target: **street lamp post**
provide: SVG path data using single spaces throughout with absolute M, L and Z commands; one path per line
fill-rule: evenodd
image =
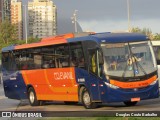
M 75 34 L 76 33 L 78 32 L 77 25 L 77 11 L 79 10 L 75 10 L 72 17 L 71 16 L 72 22 L 73 23 L 74 23 Z
M 131 31 L 130 18 L 130 7 L 129 0 L 127 0 L 127 8 L 128 20 L 128 31 L 130 32 Z
M 26 44 L 28 43 L 28 37 L 27 24 L 27 6 L 26 5 L 22 5 L 24 6 L 24 10 L 25 20 L 25 32 Z

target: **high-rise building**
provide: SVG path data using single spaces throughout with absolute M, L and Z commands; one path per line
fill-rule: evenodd
M 11 24 L 15 25 L 16 30 L 17 34 L 17 38 L 20 40 L 22 40 L 23 33 L 22 20 L 22 2 L 18 2 L 18 0 L 11 0 L 11 7 L 10 12 L 11 10 L 11 16 L 10 21 L 11 19 Z
M 56 7 L 53 2 L 54 1 L 48 0 L 34 0 L 33 2 L 29 2 L 28 5 L 29 28 L 28 27 L 29 36 L 31 36 L 39 38 L 47 37 L 56 35 L 57 33 L 57 12 Z
M 3 7 L 2 5 L 3 9 L 3 19 L 5 20 L 6 19 L 10 20 L 10 12 L 11 14 L 10 10 L 10 6 L 11 0 L 3 0 Z

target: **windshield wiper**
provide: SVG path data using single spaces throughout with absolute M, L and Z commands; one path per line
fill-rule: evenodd
M 136 75 L 136 70 L 134 64 L 136 65 L 137 71 L 139 67 L 140 68 L 144 74 L 145 75 L 147 75 L 146 71 L 144 69 L 140 64 L 136 57 L 133 53 L 131 49 L 131 47 L 129 43 L 128 44 L 130 55 L 128 55 L 128 59 L 126 60 L 129 60 L 130 59 L 132 64 L 130 66 L 132 65 L 133 69 L 134 78 Z M 123 79 L 124 77 L 128 66 L 129 66 L 127 62 L 126 61 L 126 65 L 123 73 L 122 76 Z M 130 57 L 129 58 L 129 56 L 130 56 Z
M 134 69 L 133 73 L 134 71 L 134 76 L 135 78 L 135 73 L 134 62 L 138 71 L 138 67 L 141 69 L 145 76 L 146 75 L 147 75 L 146 71 L 144 69 L 140 64 L 137 58 L 133 53 L 131 49 L 131 47 L 129 43 L 128 44 L 129 48 L 132 62 L 133 66 L 133 71 Z
M 132 57 L 133 55 L 131 51 L 131 49 L 129 44 L 128 42 L 129 52 L 129 53 L 127 61 L 130 60 L 132 60 L 130 62 L 134 63 L 133 62 Z M 128 65 L 129 67 L 128 62 L 126 62 L 126 65 L 124 71 L 122 75 L 122 78 L 124 78 Z M 134 68 L 134 64 L 132 64 L 133 70 L 134 70 L 136 70 Z M 134 75 L 135 77 L 135 72 L 133 71 Z M 130 58 L 131 58 L 132 59 L 130 59 Z
M 135 63 L 138 70 L 138 65 L 139 67 L 145 75 L 147 75 L 146 71 L 144 69 L 136 58 L 136 56 L 133 56 L 135 60 Z

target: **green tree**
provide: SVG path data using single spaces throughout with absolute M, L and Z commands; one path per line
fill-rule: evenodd
M 154 40 L 160 40 L 160 34 L 158 33 L 157 32 L 154 36 Z
M 154 35 L 152 33 L 151 29 L 147 28 L 140 29 L 139 27 L 134 27 L 136 28 L 132 28 L 131 31 L 132 32 L 142 33 L 146 35 L 152 40 L 154 39 Z
M 142 33 L 142 31 L 139 27 L 135 27 L 131 29 L 131 33 L 132 32 Z
M 16 34 L 17 36 L 16 32 L 15 25 L 13 25 L 8 21 L 10 20 L 7 20 L 3 21 L 0 25 L 0 43 L 7 44 L 9 44 L 11 42 L 16 41 L 17 37 Z
M 28 43 L 31 43 L 38 42 L 42 39 L 38 38 L 35 38 L 31 36 L 31 37 L 28 38 Z
M 27 41 L 27 44 L 38 42 L 42 39 L 38 38 L 29 37 Z M 17 45 L 26 44 L 26 40 L 18 40 L 10 42 L 10 44 L 16 44 Z

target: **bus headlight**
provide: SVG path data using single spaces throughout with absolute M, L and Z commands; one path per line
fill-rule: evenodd
M 157 84 L 156 83 L 158 80 L 158 78 L 150 84 L 151 85 Z
M 105 84 L 109 87 L 113 89 L 118 89 L 120 87 L 107 83 L 106 81 Z

